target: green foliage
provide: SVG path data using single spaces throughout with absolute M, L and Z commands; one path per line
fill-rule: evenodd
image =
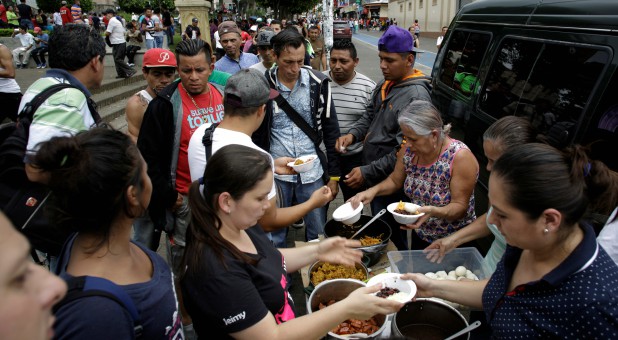
M 118 0 L 118 4 L 122 10 L 128 13 L 142 13 L 146 5 L 150 5 L 153 9 L 157 7 L 166 7 L 172 12 L 175 8 L 174 0 L 149 0 L 151 1 L 145 0 Z
M 53 13 L 61 7 L 61 0 L 36 0 L 37 6 L 45 12 L 48 13 Z M 80 6 L 82 9 L 82 13 L 86 14 L 94 8 L 94 4 L 92 0 L 80 0 Z M 72 5 L 70 0 L 68 2 L 68 8 Z
M 275 11 L 275 15 L 278 19 L 286 17 L 290 17 L 294 14 L 299 14 L 307 11 L 311 9 L 316 5 L 321 3 L 321 0 L 256 0 L 256 4 L 261 7 L 267 8 L 269 7 Z

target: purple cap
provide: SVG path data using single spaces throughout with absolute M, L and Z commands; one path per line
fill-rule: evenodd
M 378 50 L 391 53 L 397 53 L 414 52 L 414 39 L 411 33 L 404 29 L 400 27 L 395 25 L 391 25 L 378 41 Z

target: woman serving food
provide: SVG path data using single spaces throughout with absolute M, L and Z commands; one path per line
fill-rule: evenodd
M 533 143 L 513 147 L 506 151 L 495 163 L 489 179 L 489 198 L 493 209 L 488 215 L 488 222 L 496 225 L 507 242 L 506 251 L 489 280 L 463 282 L 463 281 L 433 280 L 421 274 L 405 274 L 401 278 L 414 280 L 418 288 L 417 297 L 437 297 L 461 304 L 483 308 L 494 338 L 509 339 L 596 339 L 614 339 L 618 337 L 618 267 L 598 243 L 592 227 L 582 220 L 592 197 L 618 191 L 618 182 L 603 162 L 590 160 L 581 146 L 561 152 L 547 145 Z
M 273 182 L 270 158 L 267 154 L 241 145 L 228 145 L 213 154 L 207 164 L 201 186 L 196 182 L 191 187 L 189 195 L 192 217 L 187 233 L 187 245 L 182 266 L 187 270 L 180 279 L 185 305 L 191 317 L 198 336 L 205 338 L 268 339 L 313 339 L 321 337 L 346 319 L 369 319 L 372 315 L 393 313 L 401 308 L 401 303 L 380 298 L 371 294 L 382 288 L 378 286 L 360 288 L 343 300 L 316 312 L 296 319 L 292 301 L 287 290 L 287 274 L 316 261 L 352 265 L 360 261 L 362 254 L 359 250 L 351 248 L 360 246 L 360 242 L 333 236 L 316 244 L 298 248 L 276 249 L 257 223 L 269 206 L 268 195 Z
M 406 142 L 398 153 L 398 160 L 394 170 L 389 177 L 377 185 L 359 193 L 350 200 L 355 207 L 360 202 L 367 204 L 372 201 L 374 197 L 391 194 L 402 188 L 413 204 L 419 205 L 418 212 L 425 214 L 413 224 L 403 226 L 402 229 L 414 229 L 412 249 L 423 249 L 437 239 L 445 237 L 469 224 L 475 220 L 473 191 L 478 177 L 478 162 L 465 144 L 448 136 L 450 125 L 444 126 L 438 110 L 430 103 L 425 101 L 413 101 L 400 114 L 398 120 Z

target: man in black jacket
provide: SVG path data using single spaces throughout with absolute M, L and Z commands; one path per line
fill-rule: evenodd
M 201 124 L 218 123 L 223 119 L 223 101 L 222 91 L 207 81 L 214 67 L 210 45 L 202 40 L 189 39 L 177 44 L 176 51 L 180 81 L 176 81 L 164 88 L 150 103 L 144 115 L 137 143 L 139 149 L 148 166 L 148 173 L 153 185 L 152 197 L 148 209 L 150 218 L 156 230 L 166 230 L 168 237 L 168 261 L 177 279 L 181 271 L 180 264 L 185 248 L 185 236 L 190 217 L 187 195 L 191 183 L 187 152 L 191 135 Z M 183 323 L 186 337 L 192 330 L 191 319 L 187 314 L 183 314 Z
M 338 194 L 339 155 L 334 149 L 336 140 L 340 134 L 336 111 L 331 97 L 329 80 L 324 74 L 302 66 L 305 55 L 304 38 L 295 30 L 285 30 L 271 39 L 277 66 L 267 72 L 267 77 L 272 88 L 280 92 L 283 99 L 298 113 L 297 117 L 304 121 L 317 137 L 317 140 L 312 140 L 303 129 L 293 121 L 291 110 L 284 110 L 277 102 L 271 101 L 268 106 L 264 122 L 254 136 L 257 145 L 270 152 L 274 159 L 286 156 L 296 158 L 308 155 L 318 155 L 311 170 L 296 175 L 276 176 L 276 180 L 282 191 L 283 206 L 290 206 L 295 198 L 299 204 L 308 200 L 312 193 L 326 184 L 330 189 L 334 198 Z M 306 240 L 313 240 L 322 234 L 326 217 L 326 206 L 312 211 L 304 217 L 306 229 Z M 280 247 L 285 247 L 286 229 L 272 233 L 273 242 Z M 319 149 L 323 139 L 328 157 Z
M 340 137 L 337 142 L 336 150 L 345 154 L 347 146 L 357 141 L 364 141 L 363 154 L 363 165 L 355 168 L 345 176 L 344 183 L 353 188 L 373 187 L 389 176 L 394 169 L 396 161 L 396 154 L 403 140 L 403 136 L 397 120 L 401 110 L 414 100 L 423 100 L 431 102 L 429 79 L 418 70 L 414 68 L 415 54 L 413 46 L 414 42 L 411 34 L 398 26 L 392 25 L 379 40 L 378 45 L 380 61 L 380 67 L 385 79 L 377 84 L 366 112 L 356 124 L 350 129 L 350 133 Z M 401 200 L 407 200 L 402 188 L 401 192 L 393 195 L 376 197 L 371 203 L 372 211 L 375 214 L 389 204 Z M 386 218 L 392 219 L 391 227 L 394 231 L 391 239 L 400 249 L 404 248 L 403 236 L 399 233 L 399 226 L 387 213 Z

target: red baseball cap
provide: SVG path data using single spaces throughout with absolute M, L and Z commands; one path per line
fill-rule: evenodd
M 143 67 L 153 68 L 154 67 L 171 67 L 175 68 L 177 65 L 177 61 L 175 55 L 170 51 L 165 49 L 159 48 L 154 48 L 146 51 L 143 58 Z

